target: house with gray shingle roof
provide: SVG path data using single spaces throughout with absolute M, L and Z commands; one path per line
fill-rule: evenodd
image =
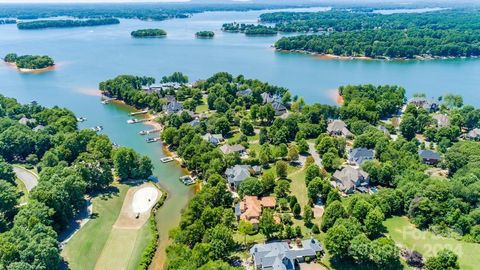
M 217 145 L 224 141 L 222 134 L 216 134 L 207 133 L 201 137 L 206 141 L 211 143 L 215 145 Z
M 261 94 L 262 100 L 263 100 L 263 104 L 274 103 L 276 102 L 281 103 L 281 97 L 278 95 L 271 95 L 267 92 L 265 92 Z
M 240 184 L 240 183 L 246 179 L 251 176 L 250 169 L 252 168 L 248 165 L 236 165 L 234 166 L 226 169 L 225 174 L 226 175 L 229 186 L 232 190 L 236 190 Z
M 374 159 L 374 150 L 365 148 L 353 148 L 355 149 L 350 149 L 348 153 L 348 162 L 351 164 L 356 165 L 360 165 L 365 161 Z
M 321 253 L 323 252 L 323 248 L 319 241 L 313 238 L 301 241 L 301 245 L 292 247 L 285 241 L 279 242 L 273 242 L 262 244 L 255 244 L 250 250 L 254 264 L 255 269 L 284 270 L 295 270 L 299 263 L 304 262 L 306 257 L 313 259 Z
M 334 135 L 346 137 L 346 138 L 353 137 L 353 134 L 349 131 L 345 122 L 337 119 L 338 120 L 334 120 L 328 123 L 327 130 L 330 135 Z
M 239 153 L 240 155 L 244 155 L 246 150 L 244 146 L 239 144 L 231 145 L 227 144 L 220 146 L 220 151 L 221 149 L 222 153 L 226 155 L 234 153 Z
M 408 104 L 412 104 L 416 106 L 418 108 L 422 108 L 430 112 L 434 112 L 437 111 L 439 106 L 438 105 L 433 99 L 429 100 L 425 97 L 412 97 L 408 102 Z
M 353 193 L 355 189 L 368 187 L 369 183 L 370 177 L 368 173 L 361 169 L 350 166 L 345 166 L 342 170 L 338 170 L 333 174 L 332 179 L 334 181 L 334 185 L 341 191 L 345 193 Z
M 238 91 L 236 94 L 238 96 L 248 96 L 252 95 L 253 91 L 249 88 L 247 89 Z
M 431 117 L 436 121 L 438 127 L 442 128 L 450 125 L 450 120 L 448 116 L 449 115 L 443 114 L 435 114 Z
M 419 155 L 424 163 L 427 164 L 431 165 L 435 165 L 441 161 L 441 157 L 438 153 L 431 150 L 426 149 L 424 150 L 419 150 Z
M 273 102 L 272 105 L 275 111 L 275 115 L 278 116 L 280 116 L 286 113 L 287 112 L 287 108 L 282 104 L 279 102 Z
M 183 105 L 181 103 L 174 101 L 175 102 L 170 102 L 167 104 L 162 106 L 162 110 L 166 113 L 169 114 L 179 112 L 183 110 Z

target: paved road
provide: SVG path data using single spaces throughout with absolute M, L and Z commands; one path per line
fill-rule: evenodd
M 25 169 L 25 168 L 14 166 L 13 169 L 16 175 L 24 184 L 29 192 L 38 184 L 38 176 L 31 172 Z

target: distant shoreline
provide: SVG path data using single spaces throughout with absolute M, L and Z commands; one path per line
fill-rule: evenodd
M 320 59 L 331 60 L 375 60 L 382 61 L 380 60 L 389 61 L 422 61 L 437 60 L 460 59 L 476 59 L 480 58 L 480 57 L 476 56 L 462 57 L 450 57 L 430 56 L 426 57 L 422 56 L 415 56 L 415 58 L 398 58 L 378 57 L 378 58 L 363 56 L 343 56 L 332 54 L 317 53 L 304 50 L 289 50 L 277 49 L 273 46 L 272 46 L 275 51 L 285 53 L 296 53 L 310 55 Z

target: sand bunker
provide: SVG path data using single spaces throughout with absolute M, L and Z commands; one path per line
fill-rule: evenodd
M 158 197 L 158 191 L 159 190 L 154 187 L 145 187 L 136 191 L 133 197 L 132 206 L 132 208 L 133 212 L 138 213 L 143 213 L 150 210 L 150 209 L 155 203 Z
M 116 222 L 113 227 L 121 229 L 139 229 L 147 221 L 150 216 L 150 211 L 155 204 L 161 197 L 161 192 L 151 183 L 144 183 L 142 185 L 130 188 L 127 193 L 121 210 Z

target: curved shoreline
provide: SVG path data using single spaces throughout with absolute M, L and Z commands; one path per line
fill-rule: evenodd
M 42 73 L 46 72 L 53 71 L 56 69 L 56 65 L 49 66 L 44 68 L 36 69 L 18 68 L 15 63 L 8 62 L 4 62 L 6 65 L 17 70 L 18 72 L 23 73 Z

